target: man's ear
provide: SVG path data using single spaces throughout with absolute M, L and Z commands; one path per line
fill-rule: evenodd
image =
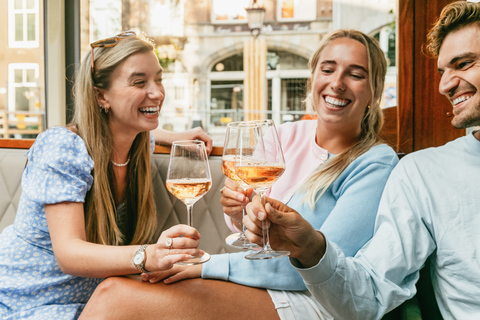
M 95 91 L 95 95 L 97 103 L 97 105 L 102 105 L 100 106 L 108 107 L 108 101 L 105 96 L 105 91 L 106 90 L 95 87 L 94 89 Z

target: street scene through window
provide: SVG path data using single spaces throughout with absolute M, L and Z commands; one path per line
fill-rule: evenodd
M 155 42 L 157 56 L 164 70 L 165 101 L 162 108 L 159 126 L 167 130 L 182 131 L 199 125 L 212 136 L 215 145 L 222 146 L 227 124 L 233 121 L 256 119 L 272 119 L 278 124 L 315 117 L 314 111 L 306 104 L 307 80 L 311 77 L 307 61 L 322 38 L 330 31 L 340 28 L 358 29 L 377 38 L 390 62 L 382 105 L 385 108 L 396 107 L 397 79 L 395 48 L 396 32 L 396 0 L 145 0 L 80 0 L 80 57 L 90 50 L 89 43 L 129 30 L 143 32 Z M 9 0 L 0 2 L 1 11 L 9 14 L 0 37 L 7 47 L 0 58 L 0 138 L 31 138 L 51 125 L 44 120 L 49 107 L 45 102 L 44 14 L 44 0 Z M 260 7 L 264 10 L 254 29 L 249 22 L 252 17 L 245 8 Z

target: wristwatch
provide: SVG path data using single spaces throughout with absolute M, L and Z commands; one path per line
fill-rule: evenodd
M 134 256 L 133 259 L 133 263 L 136 268 L 142 273 L 150 273 L 144 268 L 145 266 L 146 260 L 146 256 L 145 251 L 148 245 L 149 244 L 145 244 L 145 245 L 140 246 L 138 250 L 136 251 Z

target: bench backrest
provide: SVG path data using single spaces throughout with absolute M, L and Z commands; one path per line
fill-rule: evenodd
M 209 159 L 212 177 L 212 186 L 210 191 L 193 206 L 193 225 L 201 234 L 200 248 L 210 253 L 220 253 L 237 251 L 226 245 L 224 239 L 231 233 L 224 222 L 223 211 L 220 202 L 220 190 L 223 186 L 224 177 L 221 171 L 221 156 L 211 156 Z M 14 149 L 0 148 L 0 232 L 7 226 L 13 223 L 21 193 L 21 178 L 26 162 L 26 149 Z M 169 154 L 153 154 L 152 159 L 152 172 L 155 202 L 156 200 L 158 226 L 157 231 L 157 236 L 165 229 L 180 223 L 187 223 L 186 206 L 167 191 L 165 183 L 169 158 Z

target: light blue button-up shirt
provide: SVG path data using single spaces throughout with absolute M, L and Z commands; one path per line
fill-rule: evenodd
M 480 174 L 480 142 L 471 134 L 440 147 L 423 150 L 407 156 L 401 160 L 390 176 L 380 203 L 378 215 L 376 220 L 374 237 L 352 258 L 347 258 L 333 242 L 327 242 L 327 252 L 316 266 L 308 269 L 297 268 L 307 287 L 321 305 L 337 319 L 379 319 L 384 314 L 415 294 L 419 271 L 431 255 L 432 281 L 439 308 L 445 319 L 480 319 L 480 196 L 479 192 Z M 296 260 L 290 262 L 295 266 Z

